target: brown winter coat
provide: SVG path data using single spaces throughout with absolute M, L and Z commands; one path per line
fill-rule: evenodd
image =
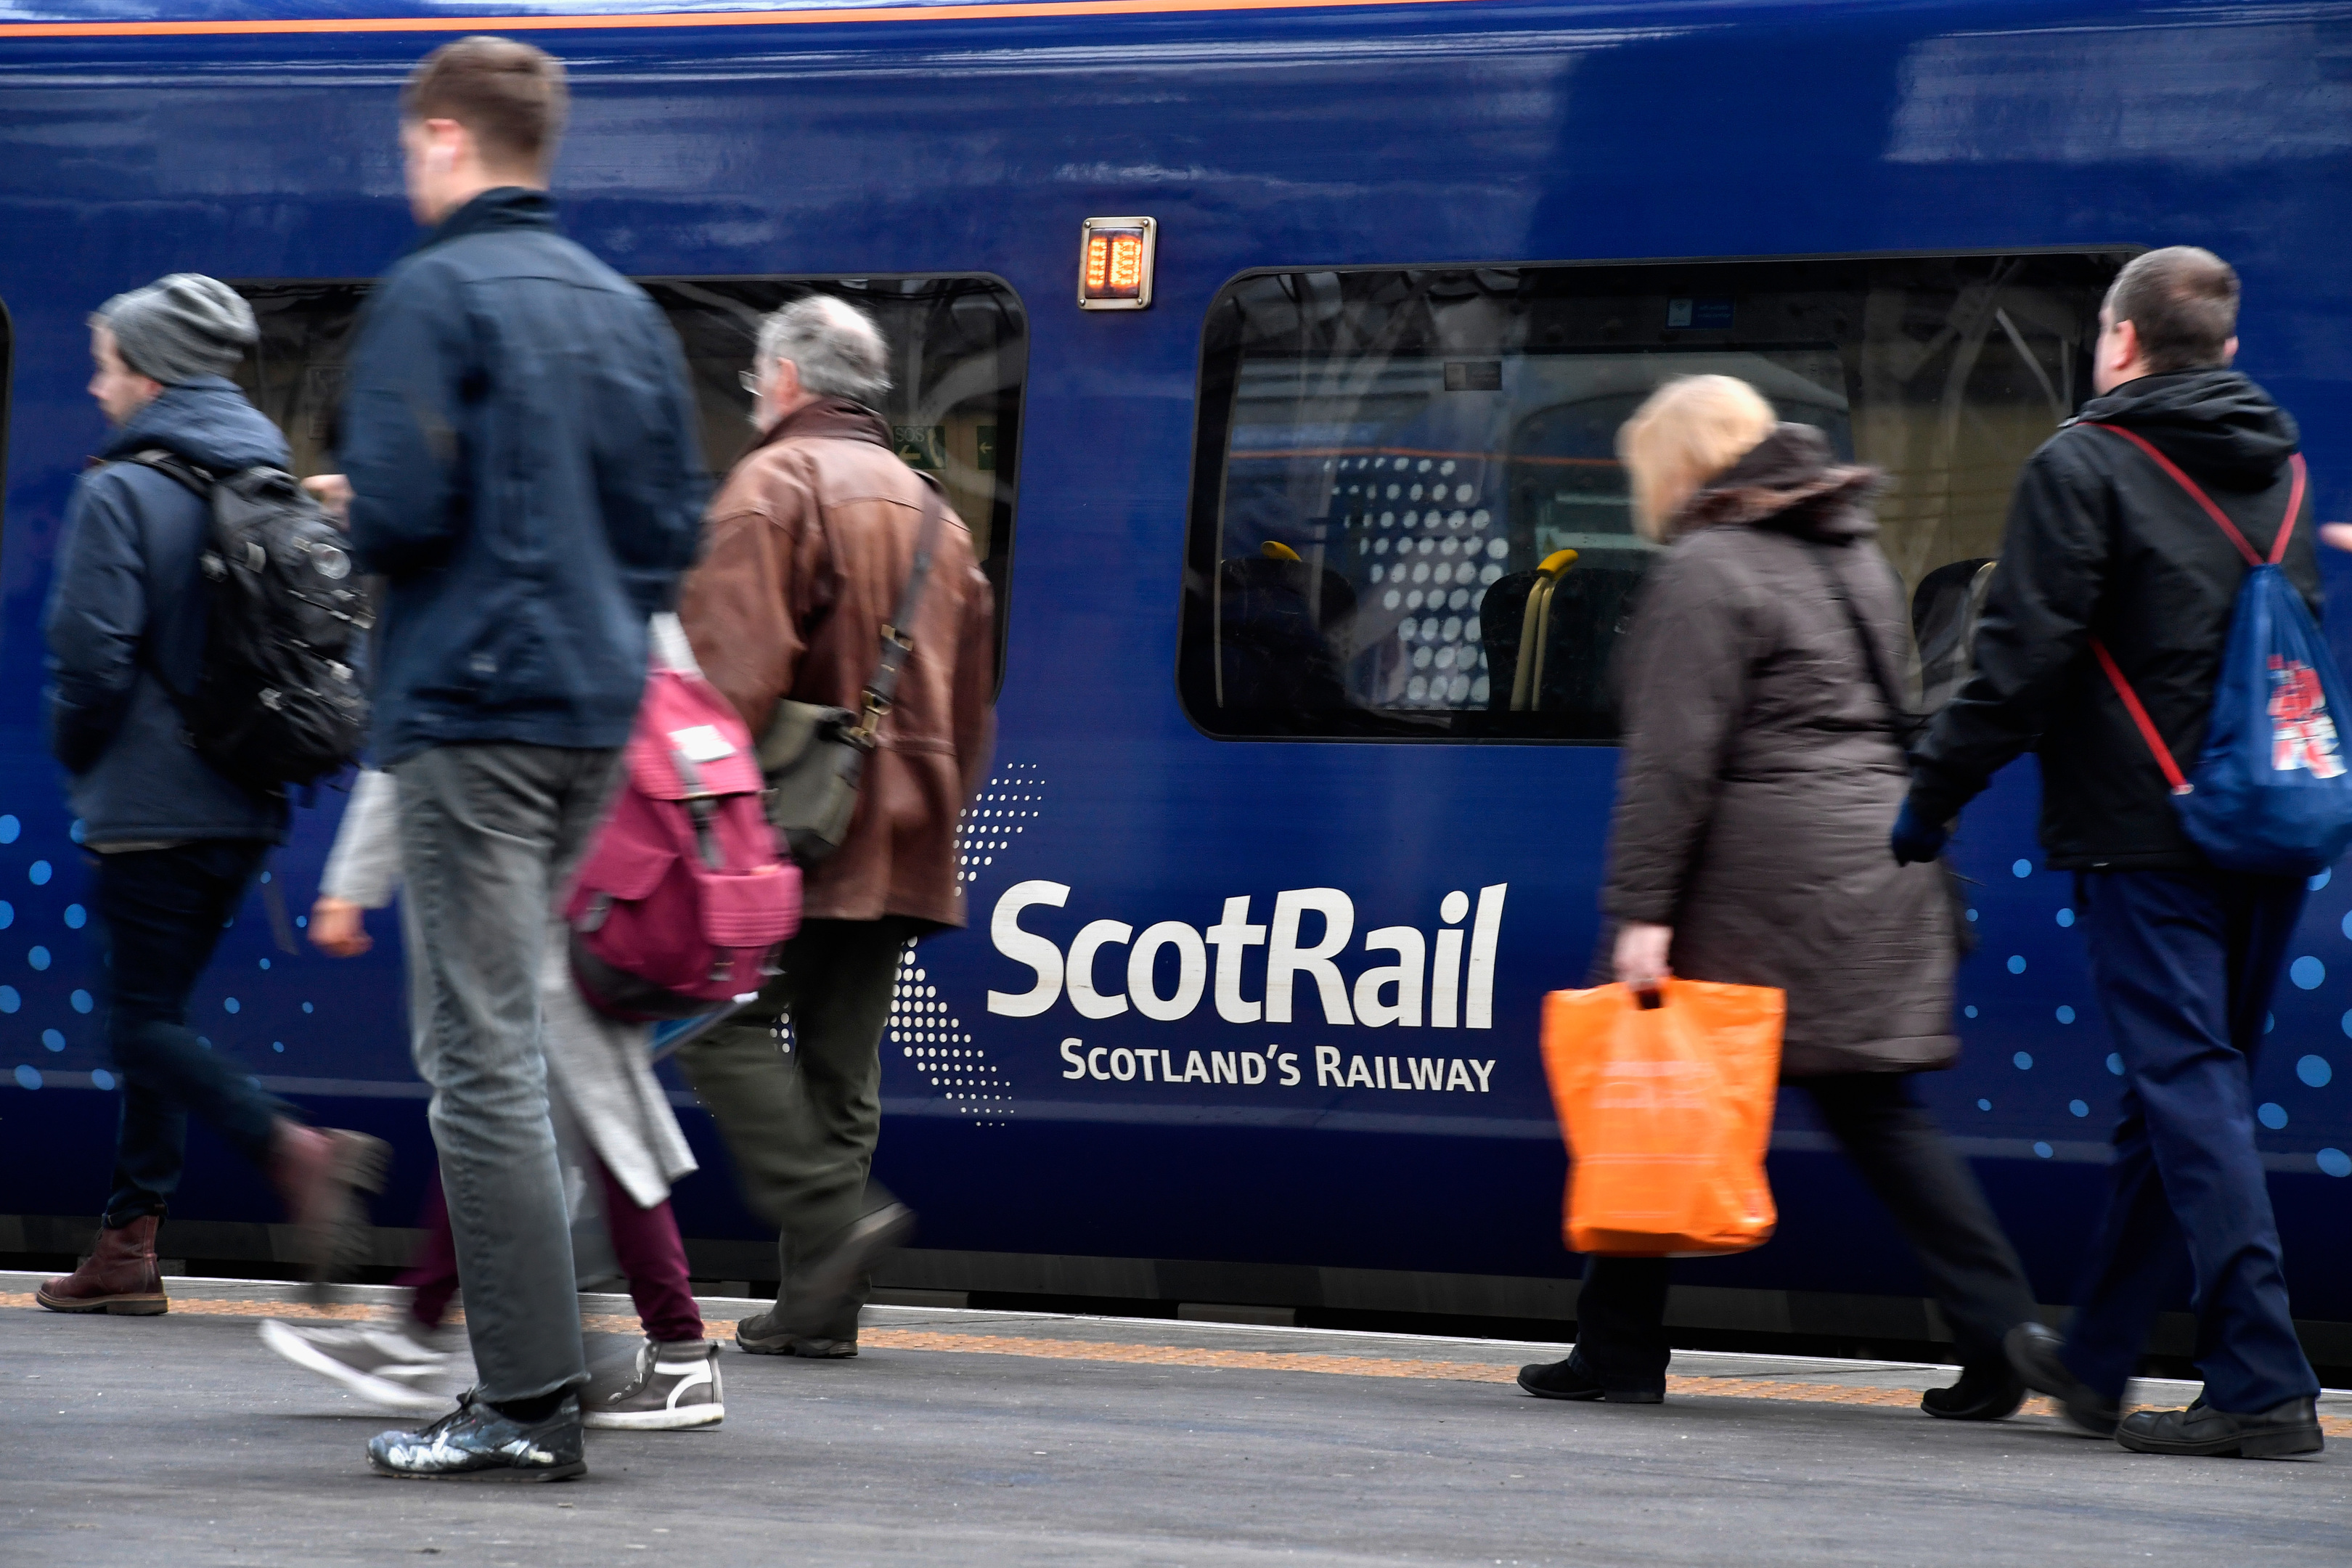
M 1874 541 L 1874 471 L 1837 465 L 1818 431 L 1787 423 L 1676 512 L 1669 549 L 1645 579 L 1618 662 L 1624 716 L 1623 759 L 1604 908 L 1612 918 L 1672 925 L 1671 971 L 1681 977 L 1782 987 L 1788 994 L 1783 1075 L 1937 1068 L 1952 1062 L 1950 911 L 1936 866 L 1896 867 L 1887 837 L 1906 790 L 1906 763 L 1890 731 L 1890 712 L 1825 573 L 1834 572 L 1879 641 L 1889 671 L 1904 670 L 1908 644 L 1898 583 Z
M 919 532 L 926 487 L 892 452 L 887 427 L 876 413 L 845 400 L 824 399 L 786 416 L 736 466 L 708 511 L 701 561 L 683 584 L 678 612 L 698 663 L 758 737 L 782 697 L 856 710 L 877 658 L 880 627 L 895 612 Z M 975 563 L 969 531 L 948 512 L 891 711 L 883 723 L 846 841 L 805 879 L 804 917 L 869 921 L 894 914 L 960 928 L 967 920 L 956 852 L 959 816 L 984 770 L 992 737 L 992 591 Z

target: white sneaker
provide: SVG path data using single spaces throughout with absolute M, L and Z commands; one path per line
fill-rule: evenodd
M 590 1427 L 636 1430 L 681 1429 L 719 1425 L 724 1418 L 723 1394 L 715 1343 L 702 1341 L 676 1343 L 646 1342 L 640 1346 L 627 1373 L 615 1384 L 600 1378 L 593 1381 L 582 1402 L 584 1424 Z
M 419 1382 L 449 1371 L 452 1357 L 429 1347 L 396 1327 L 373 1323 L 346 1326 L 305 1326 L 270 1319 L 260 1325 L 262 1342 L 294 1363 L 327 1376 L 385 1408 L 413 1411 L 441 1410 L 450 1403 L 450 1395 L 416 1386 Z

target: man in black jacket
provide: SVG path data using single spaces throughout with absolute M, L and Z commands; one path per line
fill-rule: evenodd
M 583 1353 L 564 1196 L 550 1117 L 537 994 L 553 896 L 599 819 L 645 684 L 648 616 L 661 606 L 696 549 L 704 482 L 681 351 L 652 300 L 559 232 L 546 185 L 567 97 L 562 67 L 541 49 L 478 36 L 444 46 L 418 67 L 402 94 L 401 137 L 414 212 L 433 232 L 387 274 L 369 303 L 351 356 L 341 447 L 354 551 L 389 586 L 374 669 L 376 760 L 397 779 L 402 859 L 420 949 L 412 958 L 431 1008 L 417 1038 L 479 1382 L 461 1408 L 421 1433 L 384 1432 L 368 1449 L 377 1470 L 415 1477 L 514 1469 L 551 1478 L 581 1473 Z
M 1898 860 L 1931 858 L 1960 808 L 2021 751 L 2038 751 L 2044 782 L 2041 832 L 2053 868 L 2077 872 L 2094 978 L 2126 1078 L 2108 1203 L 2064 1340 L 2033 1324 L 2012 1332 L 2009 1352 L 2024 1382 L 2059 1400 L 2075 1424 L 2142 1452 L 2272 1455 L 2317 1450 L 2316 1383 L 2291 1321 L 2278 1236 L 2253 1136 L 2251 1078 L 2273 986 L 2307 890 L 2304 879 L 2217 871 L 2186 836 L 2173 809 L 2169 779 L 2116 684 L 2133 690 L 2170 755 L 2185 772 L 2200 752 L 2245 562 L 2236 543 L 2137 438 L 2183 470 L 2263 556 L 2289 527 L 2284 571 L 2317 615 L 2320 584 L 2308 515 L 2288 518 L 2298 426 L 2258 385 L 2232 369 L 2239 280 L 2223 260 L 2185 246 L 2144 254 L 2121 271 L 2102 309 L 2091 402 L 2028 460 L 1976 640 L 1974 677 L 1940 713 L 1915 759 L 1913 785 L 1892 837 Z M 2204 1398 L 2195 1409 L 2117 1418 L 2119 1403 L 2154 1318 L 2192 1277 Z

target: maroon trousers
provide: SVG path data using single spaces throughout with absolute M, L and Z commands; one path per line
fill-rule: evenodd
M 640 1208 L 618 1181 L 591 1154 L 589 1158 L 601 1183 L 605 1222 L 614 1256 L 628 1279 L 630 1295 L 649 1339 L 660 1342 L 694 1342 L 704 1338 L 704 1325 L 691 1292 L 682 1240 L 667 1199 L 650 1208 Z M 437 1169 L 430 1181 L 421 1221 L 425 1235 L 418 1255 L 396 1282 L 413 1291 L 409 1310 L 415 1321 L 427 1329 L 437 1327 L 459 1287 L 455 1245 Z

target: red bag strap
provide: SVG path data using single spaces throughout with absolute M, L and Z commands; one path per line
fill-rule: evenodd
M 2089 422 L 2093 426 L 2118 436 L 2137 447 L 2200 506 L 2213 521 L 2223 531 L 2251 566 L 2265 563 L 2263 557 L 2252 548 L 2237 527 L 2200 487 L 2151 443 L 2134 432 L 2110 424 Z M 2284 519 L 2267 563 L 2278 564 L 2282 560 L 2300 513 L 2306 480 L 2306 467 L 2299 452 L 2289 458 L 2293 484 Z
M 2153 721 L 2115 659 L 2100 639 L 2092 638 L 2092 649 L 2161 770 L 2173 795 L 2189 794 L 2190 787 Z

